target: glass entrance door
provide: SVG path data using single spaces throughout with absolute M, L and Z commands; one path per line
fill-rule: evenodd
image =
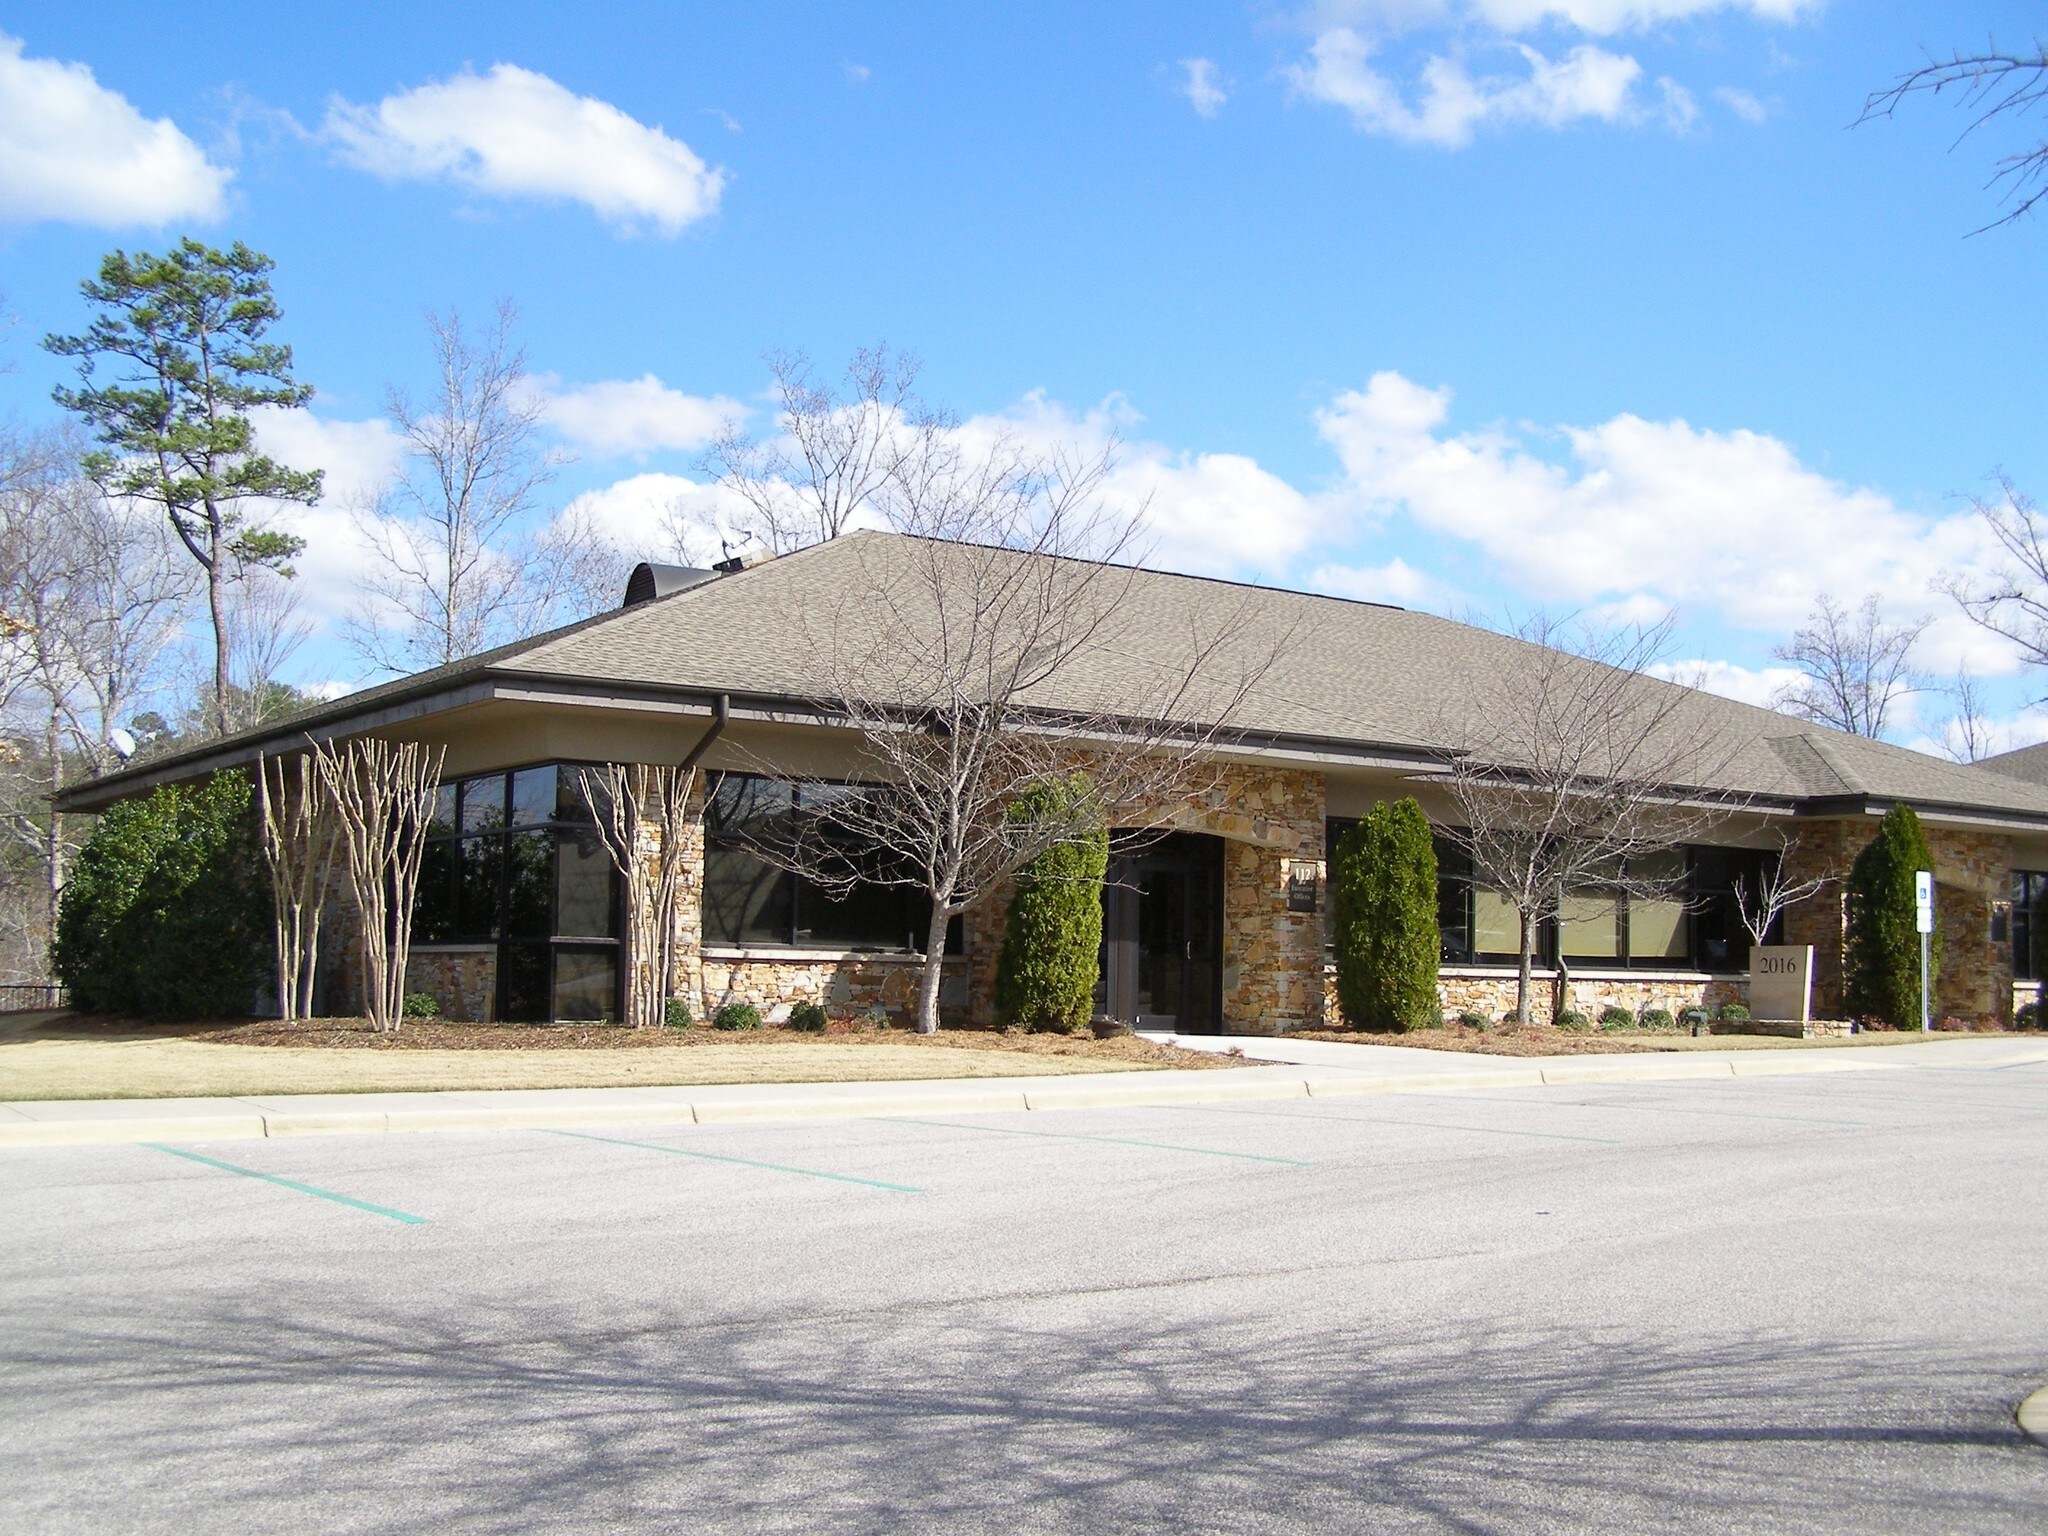
M 1099 1001 L 1105 1012 L 1141 1028 L 1173 1030 L 1184 1033 L 1216 1033 L 1220 1028 L 1220 970 L 1222 841 L 1192 833 L 1147 838 L 1113 854 L 1104 893 L 1104 940 Z

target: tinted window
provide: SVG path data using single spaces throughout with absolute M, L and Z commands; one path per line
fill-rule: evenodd
M 514 833 L 506 837 L 506 885 L 505 930 L 508 937 L 548 937 L 553 930 L 554 835 L 545 831 Z
M 618 952 L 614 947 L 605 949 L 558 947 L 554 952 L 555 967 L 552 1015 L 557 1020 L 608 1021 L 615 1018 L 618 994 Z
M 520 827 L 541 825 L 553 819 L 556 810 L 558 783 L 558 771 L 554 766 L 518 771 L 511 776 L 511 824 Z
M 612 935 L 614 925 L 613 903 L 616 875 L 609 854 L 595 833 L 558 833 L 555 934 L 566 936 L 601 937 Z

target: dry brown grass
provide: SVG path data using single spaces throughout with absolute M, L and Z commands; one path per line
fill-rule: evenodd
M 739 1032 L 473 1026 L 411 1021 L 396 1035 L 376 1035 L 360 1020 L 320 1020 L 289 1026 L 272 1021 L 178 1024 L 82 1020 L 66 1014 L 17 1015 L 0 1023 L 0 1101 L 36 1099 L 222 1097 L 283 1094 L 823 1082 L 984 1077 L 1233 1066 L 1237 1063 L 1130 1038 L 1106 1040 L 952 1030 L 925 1039 L 897 1029 L 804 1035 L 781 1029 Z

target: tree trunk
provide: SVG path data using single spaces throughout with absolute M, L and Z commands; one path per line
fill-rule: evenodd
M 49 816 L 45 842 L 46 884 L 45 940 L 41 970 L 45 976 L 53 975 L 49 956 L 55 937 L 61 891 L 64 883 L 64 853 L 60 815 L 54 808 L 54 797 L 61 785 L 62 777 L 60 723 L 54 699 L 46 725 L 45 745 L 50 789 L 53 801 Z
M 940 904 L 934 903 L 927 936 L 924 969 L 920 979 L 916 1031 L 921 1034 L 935 1034 L 939 1027 L 939 1001 L 945 956 L 945 942 L 951 914 Z
M 1520 943 L 1516 1009 L 1515 1018 L 1518 1025 L 1527 1026 L 1529 1022 L 1528 999 L 1532 983 L 1534 927 L 1528 913 L 1519 914 Z
M 224 583 L 219 546 L 219 532 L 216 526 L 213 559 L 206 564 L 208 610 L 214 638 L 213 718 L 216 731 L 223 736 L 230 730 L 228 706 L 230 681 L 229 646 L 224 609 Z

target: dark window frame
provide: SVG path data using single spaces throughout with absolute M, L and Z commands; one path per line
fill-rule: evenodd
M 707 775 L 704 806 L 704 877 L 701 904 L 701 943 L 710 948 L 774 951 L 795 951 L 922 956 L 928 926 L 929 896 L 917 886 L 880 881 L 859 881 L 854 896 L 836 901 L 812 881 L 761 857 L 756 839 L 718 829 L 716 806 L 723 786 L 731 781 L 776 785 L 786 794 L 787 815 L 802 815 L 804 787 L 836 790 L 864 788 L 858 781 L 830 779 L 787 779 L 769 775 L 720 770 Z M 747 937 L 744 932 L 712 931 L 722 907 L 714 892 L 713 856 L 749 860 L 778 889 L 771 903 L 785 915 L 779 938 Z M 871 897 L 884 892 L 898 893 L 903 944 L 879 942 L 870 937 L 848 938 L 820 937 L 813 916 L 821 909 L 843 908 L 863 892 Z M 954 956 L 964 953 L 963 926 L 957 915 L 949 924 L 944 954 Z
M 1703 886 L 1703 874 L 1717 861 L 1736 866 L 1733 876 L 1754 893 L 1756 877 L 1772 852 L 1729 845 L 1684 845 L 1686 954 L 1635 957 L 1630 954 L 1629 901 L 1625 894 L 1617 900 L 1617 956 L 1565 957 L 1574 970 L 1681 970 L 1730 975 L 1746 969 L 1749 941 L 1733 911 L 1732 882 Z M 1516 951 L 1475 951 L 1470 944 L 1475 925 L 1475 886 L 1466 855 L 1442 832 L 1433 833 L 1439 871 L 1440 966 L 1511 966 L 1520 962 Z M 1554 967 L 1558 956 L 1558 923 L 1546 918 L 1539 927 L 1534 948 L 1535 964 Z M 1338 840 L 1359 818 L 1326 816 L 1326 860 L 1334 851 Z M 1729 963 L 1710 968 L 1704 951 L 1716 941 L 1729 945 Z M 1766 936 L 1768 942 L 1782 942 L 1782 913 Z M 1717 940 L 1707 932 L 1714 923 L 1723 930 Z M 2048 875 L 2044 875 L 2043 900 L 2048 904 Z M 1326 925 L 1325 944 L 1329 954 L 1329 931 Z
M 598 848 L 608 872 L 609 932 L 598 934 L 561 932 L 563 843 L 596 835 L 594 818 L 568 788 L 567 775 L 603 764 L 554 759 L 463 775 L 441 784 L 435 831 L 429 838 L 422 868 L 422 886 L 414 905 L 413 945 L 488 946 L 498 951 L 493 1015 L 502 1022 L 551 1022 L 558 1012 L 558 956 L 563 952 L 588 953 L 601 950 L 615 955 L 610 1018 L 622 1017 L 625 979 L 623 927 L 625 899 L 621 881 L 600 841 Z M 515 932 L 513 841 L 533 836 L 546 839 L 546 920 L 522 925 L 536 931 Z M 494 867 L 490 888 L 490 920 L 486 926 L 465 925 L 465 850 L 485 848 Z M 515 961 L 545 950 L 544 1013 L 533 1019 L 531 1005 L 516 998 Z M 517 779 L 543 770 L 554 773 L 555 801 L 547 816 L 520 814 Z M 430 871 L 445 884 L 440 896 L 444 922 L 434 924 L 433 898 L 424 883 Z M 496 780 L 495 803 L 487 799 L 473 819 L 471 795 Z
M 2015 981 L 2038 981 L 2048 977 L 2048 958 L 2042 951 L 2048 948 L 2048 872 L 2014 868 L 2011 872 L 2010 938 L 2013 976 Z

